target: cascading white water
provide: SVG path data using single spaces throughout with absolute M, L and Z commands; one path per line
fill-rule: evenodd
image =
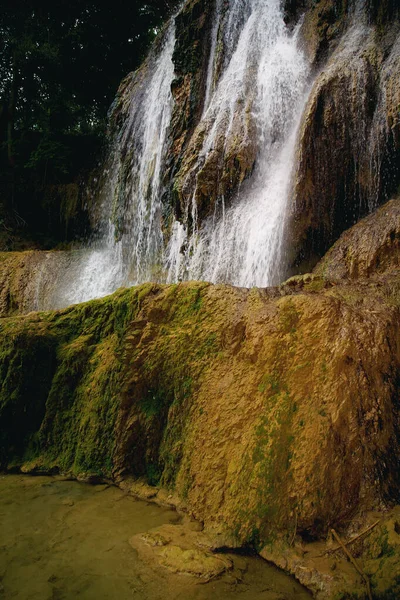
M 73 304 L 111 293 L 121 286 L 128 286 L 154 279 L 163 251 L 163 238 L 161 216 L 162 169 L 173 103 L 171 89 L 171 84 L 174 77 L 174 66 L 172 60 L 175 43 L 175 24 L 173 19 L 166 33 L 163 46 L 156 57 L 151 56 L 143 79 L 135 84 L 139 88 L 131 99 L 128 115 L 111 151 L 112 160 L 107 169 L 102 218 L 106 228 L 101 237 L 88 251 L 82 251 L 67 271 L 57 291 L 56 305 Z M 128 174 L 124 165 L 125 156 L 130 156 Z M 118 222 L 120 231 L 115 227 Z
M 222 0 L 215 0 L 214 22 L 211 34 L 211 46 L 209 59 L 207 73 L 206 88 L 203 112 L 203 118 L 207 111 L 214 88 L 215 83 L 214 79 L 215 69 L 215 63 L 217 46 L 219 29 L 221 20 Z
M 92 247 L 76 256 L 58 288 L 53 304 L 61 306 L 103 296 L 120 287 L 153 280 L 171 282 L 183 279 L 202 279 L 214 282 L 224 281 L 241 286 L 265 286 L 276 282 L 280 278 L 286 205 L 289 196 L 297 128 L 304 104 L 309 65 L 298 46 L 296 32 L 290 32 L 284 23 L 280 0 L 229 0 L 228 4 L 215 0 L 203 113 L 199 127 L 206 132 L 193 174 L 204 165 L 218 140 L 225 139 L 225 149 L 236 135 L 239 122 L 242 141 L 257 145 L 257 160 L 253 175 L 244 183 L 227 209 L 222 195 L 216 199 L 214 216 L 202 224 L 198 223 L 195 180 L 192 203 L 188 205 L 182 222 L 173 222 L 169 244 L 164 244 L 161 199 L 164 161 L 173 104 L 171 85 L 174 77 L 173 54 L 175 42 L 175 27 L 173 19 L 165 35 L 163 46 L 148 59 L 145 72 L 137 78 L 127 115 L 113 147 L 113 159 L 107 170 L 108 187 L 103 209 L 103 234 Z
M 220 198 L 219 211 L 206 221 L 199 231 L 195 222 L 191 233 L 189 233 L 189 218 L 183 223 L 175 223 L 171 239 L 165 255 L 169 282 L 179 279 L 202 279 L 214 282 L 227 282 L 240 286 L 265 286 L 277 283 L 282 275 L 282 254 L 286 207 L 289 194 L 296 141 L 296 132 L 306 99 L 306 85 L 309 69 L 305 57 L 298 47 L 296 32 L 292 35 L 284 24 L 279 0 L 249 0 L 245 3 L 231 0 L 231 10 L 227 23 L 226 39 L 238 37 L 236 47 L 215 90 L 205 117 L 212 122 L 199 156 L 199 162 L 204 162 L 221 134 L 228 140 L 234 120 L 242 113 L 243 121 L 250 110 L 257 126 L 259 151 L 256 167 L 252 178 L 242 185 L 232 206 L 225 210 L 224 199 Z M 239 35 L 233 25 L 237 22 L 232 18 L 240 4 L 241 14 L 248 14 Z M 195 206 L 192 206 L 191 223 L 195 218 Z

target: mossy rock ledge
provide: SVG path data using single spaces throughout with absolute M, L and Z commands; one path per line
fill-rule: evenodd
M 170 285 L 148 284 L 118 291 L 111 296 L 57 311 L 13 315 L 0 319 L 0 460 L 2 469 L 29 472 L 60 472 L 91 481 L 110 479 L 127 489 L 160 502 L 173 502 L 203 524 L 215 547 L 252 545 L 266 558 L 294 574 L 320 598 L 366 598 L 364 581 L 351 564 L 329 545 L 332 527 L 346 540 L 378 521 L 377 525 L 349 547 L 364 567 L 376 598 L 399 598 L 400 566 L 399 373 L 400 278 L 397 235 L 375 235 L 375 256 L 379 256 L 379 268 L 371 271 L 374 258 L 365 258 L 366 235 L 397 217 L 397 201 L 393 201 L 344 236 L 314 274 L 294 277 L 277 288 L 249 290 L 197 282 Z M 344 279 L 334 278 L 341 245 L 352 250 L 352 266 L 359 256 L 360 266 Z

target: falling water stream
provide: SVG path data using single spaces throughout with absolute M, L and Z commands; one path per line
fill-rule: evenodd
M 212 150 L 218 136 L 229 137 L 233 121 L 239 110 L 251 110 L 255 121 L 259 148 L 256 166 L 252 177 L 242 185 L 231 207 L 226 209 L 222 197 L 219 213 L 208 219 L 199 229 L 195 226 L 190 235 L 186 223 L 175 223 L 172 237 L 167 250 L 168 281 L 179 279 L 194 279 L 228 283 L 245 287 L 270 285 L 279 282 L 283 274 L 282 254 L 285 217 L 290 190 L 297 130 L 306 99 L 306 85 L 308 74 L 308 64 L 297 43 L 297 31 L 292 35 L 284 25 L 279 0 L 266 3 L 261 0 L 249 1 L 250 14 L 241 32 L 236 49 L 212 97 L 210 105 L 204 118 L 212 121 L 212 126 L 205 140 L 199 158 L 200 162 Z M 247 100 L 250 96 L 252 87 L 256 91 L 250 107 Z M 195 218 L 196 205 L 192 209 L 192 222 Z
M 167 134 L 172 112 L 172 102 L 171 85 L 174 75 L 172 56 L 175 44 L 175 25 L 173 19 L 167 30 L 159 56 L 150 55 L 144 80 L 136 84 L 142 89 L 134 97 L 135 102 L 131 102 L 129 115 L 111 148 L 111 159 L 105 174 L 106 179 L 102 212 L 102 237 L 81 253 L 66 272 L 55 297 L 55 304 L 59 306 L 81 302 L 92 298 L 101 297 L 115 291 L 118 287 L 153 280 L 155 271 L 163 251 L 163 236 L 161 228 L 161 181 Z M 131 156 L 129 174 L 123 179 L 124 164 L 123 157 L 127 155 Z M 123 215 L 115 214 L 119 196 L 124 198 Z M 122 234 L 116 231 L 115 221 L 121 221 Z
M 285 219 L 290 193 L 296 143 L 296 133 L 307 96 L 308 63 L 298 44 L 298 30 L 291 31 L 285 26 L 280 0 L 229 0 L 228 8 L 219 0 L 215 0 L 203 111 L 198 128 L 205 129 L 203 144 L 192 172 L 194 178 L 193 197 L 180 221 L 173 222 L 168 240 L 163 229 L 162 201 L 163 177 L 173 103 L 171 85 L 174 78 L 173 54 L 175 43 L 175 24 L 172 18 L 160 48 L 149 57 L 144 74 L 135 84 L 128 115 L 113 143 L 111 161 L 107 168 L 107 192 L 102 211 L 102 235 L 85 250 L 78 254 L 62 278 L 53 305 L 62 306 L 106 295 L 121 286 L 130 286 L 146 281 L 172 282 L 189 279 L 231 283 L 240 286 L 267 286 L 278 282 L 283 277 L 283 262 Z M 256 163 L 251 177 L 244 182 L 228 206 L 222 193 L 217 199 L 213 216 L 202 222 L 198 220 L 196 200 L 197 175 L 222 136 L 228 142 L 235 134 L 239 122 L 242 141 L 256 145 Z

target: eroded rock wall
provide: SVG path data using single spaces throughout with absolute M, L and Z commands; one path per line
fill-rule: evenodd
M 397 373 L 400 357 L 397 332 L 399 317 L 396 274 L 377 282 L 331 287 L 318 280 L 305 281 L 300 291 L 292 288 L 250 291 L 202 283 L 171 286 L 146 285 L 117 293 L 111 297 L 52 313 L 41 313 L 1 320 L 1 465 L 24 465 L 24 469 L 58 469 L 76 474 L 89 473 L 116 478 L 141 477 L 174 491 L 186 507 L 224 542 L 264 544 L 273 536 L 296 527 L 300 535 L 317 536 L 361 510 L 399 499 Z
M 327 13 L 329 3 L 320 2 L 316 6 L 321 9 L 307 12 L 303 26 L 305 42 L 312 58 L 320 70 L 314 83 L 305 112 L 300 133 L 289 241 L 292 266 L 296 269 L 306 269 L 325 252 L 344 230 L 385 201 L 396 191 L 400 181 L 399 110 L 400 37 L 399 20 L 394 17 L 392 22 L 378 20 L 373 10 L 365 11 L 350 4 L 348 8 L 335 18 L 333 8 Z M 328 28 L 329 14 L 333 22 Z M 326 60 L 320 60 L 325 52 Z
M 24 252 L 0 252 L 0 318 L 18 314 L 25 314 L 43 308 L 49 308 L 57 305 L 57 290 L 59 286 L 59 273 L 74 261 L 74 255 L 72 251 L 28 251 Z
M 254 116 L 251 111 L 255 85 L 250 85 L 251 73 L 247 87 L 246 107 L 241 100 L 222 118 L 210 152 L 206 152 L 201 156 L 205 139 L 211 134 L 216 116 L 214 111 L 208 119 L 204 117 L 207 87 L 215 88 L 235 48 L 235 40 L 240 32 L 239 20 L 245 18 L 245 13 L 236 7 L 235 18 L 238 22 L 229 23 L 229 4 L 221 0 L 210 2 L 202 0 L 188 0 L 175 17 L 175 46 L 172 59 L 174 64 L 175 75 L 171 85 L 173 105 L 164 166 L 162 197 L 164 226 L 166 233 L 173 218 L 184 219 L 193 200 L 196 204 L 199 223 L 213 212 L 217 199 L 223 196 L 228 204 L 238 187 L 252 173 L 257 153 L 256 128 Z M 111 119 L 110 135 L 120 143 L 123 131 L 123 143 L 121 155 L 120 185 L 114 198 L 114 220 L 117 226 L 126 219 L 129 200 L 125 191 L 129 184 L 129 172 L 132 167 L 133 156 L 132 141 L 138 124 L 129 115 L 131 105 L 139 106 L 143 102 L 152 64 L 163 43 L 163 34 L 140 69 L 134 75 L 130 74 L 122 83 L 110 114 Z M 213 71 L 212 79 L 207 82 L 209 68 Z M 214 56 L 210 54 L 214 43 Z
M 276 288 L 250 290 L 203 283 L 168 285 L 149 284 L 117 292 L 112 296 L 58 311 L 14 316 L 18 310 L 27 310 L 25 290 L 42 259 L 58 261 L 56 253 L 9 254 L 1 263 L 4 279 L 11 281 L 8 297 L 1 300 L 10 317 L 0 319 L 0 468 L 32 472 L 58 471 L 91 481 L 108 477 L 129 490 L 174 503 L 202 521 L 215 546 L 251 544 L 265 557 L 293 573 L 322 600 L 350 591 L 363 598 L 365 584 L 340 560 L 323 558 L 330 549 L 317 541 L 325 538 L 330 529 L 360 531 L 400 500 L 399 460 L 400 456 L 399 368 L 400 282 L 398 234 L 400 230 L 399 199 L 394 199 L 344 234 L 312 274 L 294 277 Z M 399 538 L 396 511 L 388 514 L 358 552 L 362 556 L 372 582 L 383 598 L 390 587 L 397 594 Z M 303 545 L 317 539 L 316 546 Z
M 400 236 L 400 200 L 397 198 L 386 203 L 374 213 L 364 218 L 356 225 L 342 234 L 339 239 L 318 264 L 314 269 L 314 273 L 331 280 L 352 279 L 367 277 L 374 273 L 385 272 L 389 270 L 398 268 L 400 264 L 399 244 Z
M 284 2 L 284 18 L 290 28 L 301 23 L 300 35 L 301 43 L 313 67 L 313 84 L 300 128 L 297 155 L 294 166 L 294 187 L 289 206 L 289 222 L 286 239 L 288 272 L 303 272 L 315 264 L 343 231 L 384 202 L 396 191 L 400 181 L 399 109 L 400 95 L 399 81 L 400 61 L 399 10 L 392 0 L 382 3 L 348 0 L 290 1 Z M 172 83 L 173 108 L 168 135 L 162 190 L 164 234 L 168 240 L 170 225 L 175 217 L 196 228 L 211 214 L 220 198 L 228 206 L 242 182 L 251 176 L 259 154 L 257 126 L 253 103 L 254 84 L 247 88 L 245 104 L 235 107 L 228 129 L 221 125 L 220 133 L 212 136 L 212 147 L 205 148 L 216 114 L 205 115 L 210 60 L 214 60 L 212 87 L 219 83 L 235 41 L 226 35 L 229 12 L 227 2 L 192 0 L 185 3 L 175 20 L 174 79 Z M 143 101 L 152 61 L 158 52 L 157 44 L 144 65 L 123 83 L 111 115 L 111 128 L 115 132 L 124 127 L 125 144 L 122 148 L 120 182 L 114 200 L 113 219 L 117 229 L 129 226 L 129 200 L 124 191 L 129 185 L 132 151 L 128 128 L 133 136 L 136 125 L 133 120 L 126 128 L 131 102 L 139 105 Z M 157 43 L 162 47 L 162 35 Z

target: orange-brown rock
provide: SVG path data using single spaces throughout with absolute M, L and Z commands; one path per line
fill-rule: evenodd
M 400 88 L 398 75 L 400 67 L 400 47 L 399 20 L 381 36 L 377 29 L 349 17 L 346 30 L 314 83 L 303 118 L 299 138 L 298 158 L 289 237 L 291 241 L 291 264 L 300 270 L 309 269 L 337 239 L 342 232 L 395 193 L 400 179 L 399 112 Z
M 313 274 L 292 278 L 276 289 L 250 290 L 195 282 L 169 286 L 149 284 L 117 292 L 110 297 L 58 311 L 0 319 L 0 458 L 1 466 L 39 472 L 59 470 L 87 480 L 111 478 L 142 496 L 166 504 L 175 504 L 198 520 L 215 546 L 252 544 L 267 558 L 293 573 L 321 599 L 331 598 L 342 590 L 364 593 L 363 581 L 338 559 L 326 561 L 324 539 L 332 527 L 347 539 L 382 516 L 382 512 L 400 501 L 400 418 L 398 400 L 400 293 L 397 234 L 399 221 L 398 200 L 393 200 L 345 234 Z M 381 591 L 397 590 L 395 560 L 400 551 L 395 520 L 388 518 L 387 524 L 379 527 L 358 551 L 374 585 Z M 37 252 L 20 256 L 22 270 L 36 260 Z M 181 559 L 188 549 L 182 548 L 166 561 Z M 316 548 L 308 549 L 309 540 L 320 540 Z
M 398 428 L 396 402 L 396 371 L 399 359 L 397 332 L 398 309 L 393 296 L 397 275 L 392 280 L 355 286 L 338 286 L 317 292 L 312 284 L 298 293 L 251 291 L 204 284 L 169 286 L 144 286 L 59 312 L 3 320 L 3 428 L 11 432 L 19 425 L 7 411 L 11 357 L 30 350 L 26 359 L 35 363 L 35 344 L 48 338 L 49 348 L 58 348 L 52 360 L 54 374 L 43 397 L 42 416 L 37 423 L 39 438 L 38 457 L 66 470 L 94 472 L 97 468 L 115 477 L 144 476 L 175 489 L 193 514 L 225 540 L 256 543 L 267 540 L 276 532 L 296 528 L 305 535 L 315 536 L 361 510 L 398 496 Z M 24 367 L 19 374 L 21 396 L 13 396 L 23 414 L 25 407 Z M 106 426 L 111 445 L 104 456 L 96 445 Z M 2 449 L 10 461 L 13 446 Z
M 251 111 L 252 98 L 249 98 L 245 118 L 239 109 L 233 119 L 228 138 L 223 128 L 214 141 L 213 148 L 203 159 L 198 158 L 202 148 L 203 141 L 213 124 L 211 120 L 202 121 L 195 131 L 182 160 L 181 167 L 176 176 L 175 189 L 178 196 L 182 212 L 190 205 L 194 193 L 199 218 L 203 219 L 213 213 L 217 198 L 224 197 L 228 202 L 241 183 L 250 176 L 254 166 L 258 148 L 257 143 L 256 126 Z
M 173 196 L 172 203 L 178 216 L 186 213 L 194 197 L 197 207 L 197 214 L 200 221 L 212 214 L 217 199 L 223 196 L 228 203 L 242 181 L 250 175 L 254 166 L 257 149 L 254 120 L 251 112 L 253 91 L 249 89 L 246 110 L 240 105 L 234 113 L 228 136 L 226 125 L 222 127 L 214 142 L 211 150 L 206 157 L 201 157 L 203 142 L 213 125 L 213 119 L 201 119 L 203 107 L 210 46 L 209 38 L 212 26 L 211 20 L 214 16 L 212 4 L 199 0 L 193 0 L 185 4 L 176 21 L 176 31 L 177 43 L 174 54 L 174 61 L 176 78 L 172 85 L 174 104 L 171 126 L 171 140 L 167 160 L 166 182 L 173 181 Z M 223 59 L 223 41 L 220 41 L 220 48 L 215 59 L 218 65 Z M 226 120 L 231 117 L 227 113 Z
M 28 251 L 24 252 L 0 252 L 0 318 L 17 314 L 22 314 L 36 310 L 40 307 L 47 307 L 52 306 L 55 299 L 60 268 L 64 267 L 73 260 L 74 252 L 53 251 L 49 252 L 41 251 Z
M 374 213 L 361 220 L 358 224 L 342 234 L 339 239 L 318 264 L 314 270 L 315 275 L 320 275 L 330 280 L 363 278 L 375 273 L 381 273 L 400 267 L 400 198 L 388 202 Z

